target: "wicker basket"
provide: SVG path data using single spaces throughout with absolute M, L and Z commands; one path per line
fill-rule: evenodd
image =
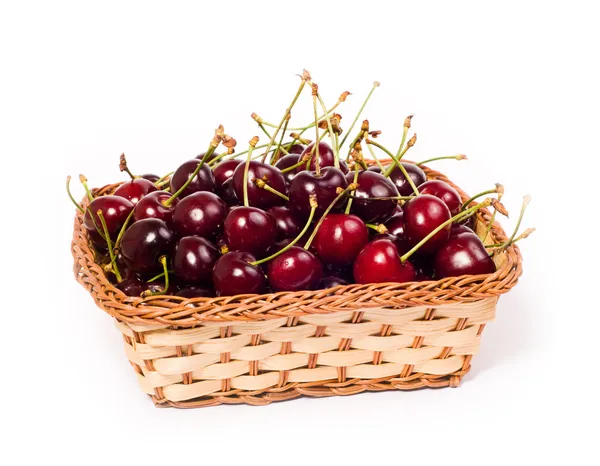
M 110 284 L 101 268 L 96 263 L 79 211 L 75 220 L 72 248 L 75 277 L 90 293 L 98 306 L 115 318 L 117 327 L 123 335 L 125 352 L 136 372 L 142 390 L 149 395 L 157 406 L 196 407 L 241 403 L 258 405 L 305 396 L 349 395 L 367 391 L 456 386 L 469 370 L 472 356 L 478 351 L 481 335 L 486 323 L 494 319 L 497 298 L 515 285 L 522 271 L 522 259 L 516 244 L 495 257 L 497 272 L 488 275 L 456 277 L 435 281 L 402 284 L 392 283 L 342 286 L 326 290 L 191 299 L 159 295 L 144 299 L 128 297 Z M 504 232 L 496 222 L 492 227 L 489 242 L 496 243 L 507 240 Z M 469 197 L 440 173 L 423 167 L 429 179 L 440 179 L 453 185 L 465 200 Z M 476 224 L 480 233 L 490 219 L 490 212 L 479 211 Z M 115 184 L 94 191 L 98 195 L 110 193 L 116 188 Z

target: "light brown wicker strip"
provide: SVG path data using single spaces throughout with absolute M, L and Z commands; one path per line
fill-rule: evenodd
M 195 407 L 232 403 L 260 405 L 301 396 L 349 395 L 367 391 L 455 386 L 469 369 L 472 356 L 477 352 L 484 325 L 493 319 L 498 298 L 516 284 L 522 270 L 519 249 L 513 245 L 495 259 L 499 270 L 489 275 L 456 277 L 435 281 L 403 284 L 391 283 L 345 286 L 327 290 L 197 299 L 162 296 L 143 299 L 127 297 L 108 282 L 102 270 L 95 262 L 81 216 L 77 213 L 72 246 L 75 277 L 91 294 L 97 305 L 113 316 L 124 339 L 125 352 L 137 374 L 141 388 L 160 406 Z M 507 236 L 496 222 L 488 242 L 502 242 Z M 430 179 L 441 179 L 453 185 L 465 200 L 469 197 L 441 174 L 425 168 Z M 478 213 L 478 228 L 483 229 L 491 217 L 488 211 Z M 98 196 L 112 192 L 118 185 L 111 185 L 95 191 Z

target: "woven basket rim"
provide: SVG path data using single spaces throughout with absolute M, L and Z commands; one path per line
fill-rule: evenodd
M 522 272 L 522 258 L 518 245 L 512 244 L 503 254 L 503 259 L 494 274 L 471 275 L 419 282 L 400 283 L 354 284 L 316 291 L 282 292 L 259 295 L 243 295 L 209 298 L 186 298 L 168 295 L 143 298 L 129 297 L 109 282 L 102 268 L 94 262 L 94 254 L 89 244 L 89 236 L 83 225 L 83 215 L 78 209 L 74 221 L 73 240 L 71 246 L 74 263 L 73 269 L 75 277 L 90 293 L 99 307 L 118 320 L 139 326 L 156 326 L 176 328 L 190 328 L 207 321 L 252 321 L 286 317 L 295 317 L 316 313 L 323 314 L 346 310 L 355 310 L 373 307 L 389 307 L 400 308 L 416 306 L 436 306 L 453 303 L 472 302 L 504 294 L 515 286 Z M 428 179 L 438 179 L 446 182 L 457 190 L 464 202 L 470 197 L 443 174 L 422 165 Z M 490 238 L 496 244 L 507 240 L 506 234 L 498 222 L 493 222 Z M 122 182 L 94 189 L 94 194 L 101 195 L 112 193 Z M 488 209 L 478 211 L 477 220 L 486 226 L 492 217 Z M 84 208 L 89 202 L 85 197 L 81 204 Z M 381 160 L 381 164 L 390 164 L 392 160 Z

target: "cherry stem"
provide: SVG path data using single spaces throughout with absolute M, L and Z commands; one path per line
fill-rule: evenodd
M 453 223 L 471 215 L 481 208 L 488 207 L 491 203 L 492 199 L 487 199 L 482 202 L 466 210 L 459 213 L 453 217 L 438 226 L 406 253 L 400 257 L 402 263 L 406 262 L 418 249 L 430 239 L 443 229 L 447 227 Z
M 150 283 L 155 281 L 163 277 L 165 277 L 165 273 L 164 271 L 157 275 L 156 275 L 148 280 L 147 279 L 147 283 Z
M 282 173 L 286 173 L 294 170 L 307 163 L 310 159 L 310 157 L 305 158 L 301 157 L 297 163 L 281 170 Z
M 466 155 L 462 154 L 456 154 L 458 155 L 436 157 L 424 160 L 417 163 L 415 165 L 420 166 L 433 161 L 452 159 L 455 160 L 467 160 L 467 159 Z
M 300 85 L 297 92 L 292 101 L 290 105 L 286 110 L 277 128 L 271 137 L 266 150 L 263 156 L 262 162 L 264 162 L 268 153 L 276 138 L 280 130 L 288 118 L 288 116 L 291 112 L 291 110 L 295 104 L 299 97 L 306 83 L 306 79 L 303 77 Z
M 290 119 L 288 118 L 285 122 L 280 138 L 279 142 L 275 151 L 273 152 L 270 164 L 273 165 L 276 163 L 279 158 L 279 155 L 282 151 L 285 155 L 289 155 L 289 153 L 282 145 L 283 141 L 287 128 Z
M 174 171 L 172 171 L 168 173 L 160 178 L 154 183 L 156 187 L 161 187 L 165 184 L 169 182 L 168 178 L 172 175 L 173 175 Z
M 99 228 L 89 206 L 87 206 L 86 211 L 87 214 L 89 214 L 93 224 L 96 231 L 105 242 L 106 240 L 105 236 L 101 228 Z
M 372 224 L 368 223 L 364 225 L 366 226 L 366 227 L 378 232 L 378 233 L 382 234 L 387 232 L 388 230 L 385 226 L 384 224 Z
M 130 177 L 132 181 L 133 180 L 137 177 L 133 175 L 129 169 L 127 163 L 124 152 L 120 156 L 120 170 L 121 172 L 125 171 Z
M 313 102 L 315 123 L 316 139 L 315 145 L 316 151 L 315 167 L 316 177 L 320 176 L 320 165 L 319 148 L 320 144 L 318 120 L 317 106 L 316 101 L 317 103 L 317 88 L 316 84 L 313 84 Z
M 368 94 L 362 105 L 359 110 L 359 111 L 348 130 L 345 137 L 343 138 L 341 143 L 340 146 L 341 147 L 343 146 L 348 136 L 351 132 L 356 123 L 360 117 L 365 107 L 372 95 L 374 91 L 381 84 L 377 81 L 375 81 L 372 88 Z
M 336 134 L 333 130 L 331 122 L 330 116 L 327 112 L 325 104 L 322 98 L 318 92 L 318 88 L 316 84 L 312 83 L 316 88 L 315 93 L 316 91 L 316 98 L 318 99 L 322 109 L 325 113 L 325 117 L 327 122 L 329 134 L 330 136 L 334 153 L 334 164 L 335 168 L 340 169 L 339 156 L 339 148 L 336 142 Z
M 334 207 L 349 191 L 354 190 L 358 187 L 358 184 L 352 183 L 344 189 L 338 188 L 339 191 L 336 197 L 330 204 L 324 212 L 319 220 L 316 225 L 311 235 L 305 244 L 304 249 L 308 250 L 318 231 L 320 227 L 329 213 Z
M 249 142 L 250 146 L 249 150 L 247 152 L 247 158 L 244 169 L 243 184 L 243 199 L 245 207 L 249 207 L 248 188 L 248 175 L 250 163 L 252 157 L 252 153 L 259 139 L 258 136 L 254 136 Z
M 465 210 L 469 205 L 472 202 L 476 199 L 482 196 L 489 194 L 493 194 L 498 193 L 498 188 L 493 188 L 495 189 L 491 189 L 483 191 L 473 196 L 463 203 L 462 210 Z
M 208 158 L 212 155 L 218 146 L 218 142 L 214 143 L 214 139 L 206 152 L 203 157 L 198 163 L 195 169 L 189 177 L 187 181 L 182 185 L 180 189 L 173 194 L 170 198 L 163 202 L 164 207 L 170 207 L 173 202 L 178 198 L 189 185 L 192 181 L 198 174 L 200 170 L 205 163 Z
M 405 118 L 405 119 L 403 127 L 403 133 L 400 145 L 397 154 L 398 159 L 402 158 L 403 153 L 402 153 L 406 139 L 407 133 L 411 126 L 411 121 L 414 115 L 410 115 Z
M 513 242 L 516 236 L 522 220 L 526 209 L 531 200 L 531 195 L 526 195 L 523 199 L 521 210 L 514 230 L 510 238 L 501 246 L 501 250 L 504 250 L 510 246 Z
M 315 153 L 315 151 L 318 151 L 318 146 L 321 141 L 325 136 L 327 133 L 327 131 L 324 131 L 318 138 L 315 144 L 312 148 L 309 154 L 309 156 L 306 160 L 306 169 L 308 170 L 310 167 L 310 163 Z
M 356 196 L 350 195 L 350 197 L 362 200 L 399 200 L 397 201 L 406 200 L 410 200 L 416 197 L 417 196 L 400 196 L 380 197 L 363 197 L 357 198 Z
M 169 287 L 169 274 L 167 264 L 167 260 L 166 256 L 160 256 L 159 261 L 163 267 L 163 272 L 165 280 L 165 285 L 163 289 L 164 290 L 153 292 L 149 290 L 144 291 L 141 296 L 144 298 L 152 296 L 163 295 L 167 294 Z
M 289 197 L 273 188 L 269 185 L 263 180 L 261 179 L 256 178 L 251 181 L 256 185 L 256 186 L 267 191 L 272 193 L 283 199 L 287 202 L 289 201 Z
M 345 213 L 346 215 L 350 214 L 352 203 L 356 189 L 351 192 L 353 193 L 348 195 L 348 201 L 346 206 Z M 355 171 L 353 180 L 353 184 L 357 185 L 359 172 L 359 164 L 355 162 L 354 171 Z
M 100 220 L 103 229 L 112 266 L 114 272 L 119 284 L 122 280 L 118 267 L 116 263 L 116 258 L 112 247 L 112 243 L 110 237 L 108 229 L 102 210 L 98 209 L 96 213 Z
M 385 173 L 386 170 L 377 157 L 374 150 L 373 149 L 371 144 L 367 144 L 367 146 L 369 150 L 372 157 L 380 169 L 382 174 Z
M 403 174 L 416 196 L 420 194 L 416 186 L 404 167 L 401 163 L 399 159 L 386 148 L 380 144 L 370 139 L 367 139 L 367 145 L 371 144 L 378 148 L 382 150 L 388 155 L 392 158 L 395 164 Z M 386 177 L 389 177 L 393 171 L 394 165 L 391 165 L 383 175 Z M 410 146 L 408 146 L 401 155 L 403 155 Z
M 287 150 L 286 149 L 282 147 L 281 142 L 285 134 L 287 124 L 289 120 L 286 120 L 284 127 L 282 131 L 280 142 L 281 143 L 277 144 L 273 152 L 275 156 L 280 150 L 284 152 L 286 155 L 289 154 Z M 271 136 L 262 123 L 258 123 L 259 126 L 269 139 Z
M 487 225 L 485 233 L 482 240 L 484 243 L 487 238 L 495 221 L 496 216 L 498 211 L 497 206 L 494 206 L 494 209 L 491 217 Z M 498 202 L 500 202 L 504 194 L 504 187 L 500 183 L 496 183 L 496 189 L 498 193 Z
M 128 216 L 127 217 L 121 229 L 120 230 L 116 240 L 115 243 L 114 247 L 115 253 L 118 253 L 118 249 L 123 236 L 132 218 L 133 218 L 135 209 L 132 209 Z
M 85 213 L 85 211 L 74 198 L 70 190 L 70 186 L 71 176 L 67 176 L 66 185 L 66 189 L 69 197 L 71 201 L 75 206 L 81 213 Z
M 88 181 L 86 177 L 84 175 L 80 174 L 79 177 L 79 179 L 84 188 L 87 195 L 90 201 L 93 201 L 94 198 L 89 189 L 87 182 Z
M 275 253 L 269 256 L 264 258 L 250 263 L 250 265 L 256 266 L 269 261 L 275 258 L 281 254 L 288 250 L 296 244 L 306 233 L 311 224 L 314 217 L 315 212 L 318 206 L 316 202 L 316 198 L 311 194 L 310 202 L 311 208 L 308 219 L 304 227 L 297 237 L 293 240 L 287 245 L 283 248 Z M 308 249 L 308 246 L 305 246 L 305 249 Z

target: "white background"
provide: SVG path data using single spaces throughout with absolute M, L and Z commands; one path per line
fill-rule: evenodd
M 350 2 L 3 2 L 0 11 L 0 156 L 4 186 L 1 230 L 3 243 L 0 382 L 2 398 L 0 463 L 121 464 L 355 464 L 385 460 L 397 464 L 523 464 L 555 459 L 588 465 L 597 462 L 598 370 L 597 222 L 598 110 L 600 103 L 598 61 L 599 34 L 594 2 L 369 2 Z M 347 125 L 375 78 L 381 82 L 366 112 L 373 128 L 383 129 L 382 142 L 395 147 L 405 114 L 414 113 L 413 126 L 420 138 L 408 157 L 413 160 L 464 152 L 469 162 L 442 161 L 436 166 L 472 193 L 501 182 L 506 186 L 506 205 L 513 214 L 504 225 L 513 226 L 523 194 L 534 196 L 524 224 L 539 228 L 522 246 L 525 273 L 517 288 L 501 299 L 496 320 L 485 329 L 481 351 L 459 389 L 383 393 L 324 399 L 304 399 L 258 408 L 243 406 L 191 410 L 155 409 L 140 389 L 123 351 L 119 332 L 72 277 L 69 245 L 74 211 L 64 192 L 64 177 L 85 173 L 94 187 L 124 179 L 118 171 L 118 154 L 125 152 L 134 171 L 164 173 L 205 149 L 215 126 L 220 123 L 244 145 L 258 130 L 248 116 L 253 110 L 272 121 L 278 119 L 294 94 L 302 68 L 309 68 L 329 106 L 344 89 L 354 93 L 342 109 Z M 310 113 L 308 92 L 296 120 Z M 74 182 L 77 198 L 83 192 Z

